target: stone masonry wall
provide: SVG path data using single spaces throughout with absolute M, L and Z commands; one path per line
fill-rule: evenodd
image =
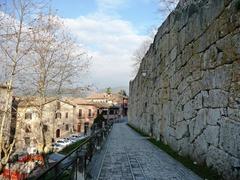
M 240 4 L 239 0 L 193 0 L 192 3 L 184 4 L 182 1 L 161 26 L 156 35 L 153 43 L 143 59 L 138 73 L 134 80 L 130 82 L 129 115 L 129 123 L 169 145 L 181 155 L 189 155 L 191 158 L 199 163 L 205 163 L 210 167 L 215 169 L 227 179 L 240 179 Z M 142 72 L 148 73 L 144 78 Z

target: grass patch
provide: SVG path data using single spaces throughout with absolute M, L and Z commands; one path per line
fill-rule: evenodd
M 155 145 L 164 151 L 172 157 L 183 164 L 186 167 L 194 172 L 202 178 L 210 180 L 219 180 L 224 179 L 215 171 L 205 165 L 207 164 L 194 164 L 190 157 L 181 156 L 168 145 L 167 145 L 160 141 L 158 141 L 153 138 L 149 138 L 148 140 L 153 144 Z M 131 126 L 133 125 L 128 124 L 128 126 L 137 132 L 141 135 L 145 137 L 149 136 L 148 135 L 135 127 Z
M 136 128 L 133 126 L 129 124 L 126 124 L 134 130 L 141 135 L 145 137 L 149 137 L 149 135 L 145 133 L 137 128 Z
M 86 138 L 82 139 L 66 147 L 60 151 L 58 153 L 66 155 L 79 146 L 85 139 Z

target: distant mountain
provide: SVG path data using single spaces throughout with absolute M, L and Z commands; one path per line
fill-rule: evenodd
M 61 96 L 68 97 L 85 97 L 89 95 L 90 93 L 91 95 L 91 90 L 90 90 L 86 87 L 77 87 L 75 88 L 66 88 L 62 89 L 62 91 Z M 34 94 L 31 94 L 31 90 L 29 90 L 29 92 L 22 91 L 18 89 L 15 89 L 14 92 L 15 95 L 19 96 L 23 96 L 30 95 L 34 96 Z M 53 90 L 48 90 L 47 92 L 47 96 L 57 96 L 56 91 L 56 90 L 51 89 Z M 34 92 L 33 90 L 32 92 Z
M 91 87 L 77 87 L 75 88 L 64 88 L 62 91 L 61 95 L 65 97 L 84 97 L 82 98 L 89 96 L 91 93 L 96 92 Z M 35 91 L 32 90 L 32 92 L 30 88 L 28 92 L 24 91 L 20 91 L 19 89 L 15 89 L 14 92 L 15 95 L 20 96 L 31 95 L 35 95 L 30 93 Z M 115 93 L 121 92 L 119 91 L 121 90 L 125 90 L 128 96 L 129 92 L 129 90 L 127 86 L 120 86 L 118 87 L 111 87 L 112 92 Z M 56 91 L 54 90 L 48 90 L 47 92 L 47 96 L 56 96 Z M 106 92 L 107 88 L 103 89 L 99 89 L 97 92 Z

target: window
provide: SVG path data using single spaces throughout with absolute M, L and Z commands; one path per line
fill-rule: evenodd
M 25 119 L 32 119 L 32 113 L 25 113 Z
M 55 114 L 55 119 L 59 119 L 57 118 L 61 119 L 61 113 L 59 112 Z
M 66 118 L 68 118 L 68 112 L 66 112 L 65 117 Z
M 46 132 L 48 131 L 48 126 L 47 125 L 43 125 L 43 131 Z
M 57 102 L 57 110 L 60 110 L 61 105 L 60 102 Z
M 67 123 L 65 126 L 65 130 L 68 131 L 69 131 L 69 125 Z
M 30 125 L 26 125 L 25 128 L 25 132 L 27 133 L 31 133 L 31 129 Z
M 25 145 L 30 146 L 30 137 L 24 137 Z
M 107 115 L 107 110 L 103 110 L 102 113 L 103 115 Z
M 114 110 L 112 109 L 110 109 L 109 114 L 112 115 L 114 114 Z
M 16 128 L 12 127 L 10 129 L 10 134 L 13 135 L 15 134 L 16 130 Z
M 56 132 L 56 138 L 59 138 L 60 136 L 60 129 L 57 129 Z
M 88 112 L 88 116 L 91 117 L 92 113 L 91 109 L 89 109 Z
M 82 116 L 82 109 L 79 109 L 79 118 L 83 117 Z

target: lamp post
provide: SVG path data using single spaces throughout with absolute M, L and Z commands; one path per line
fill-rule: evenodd
M 146 77 L 147 73 L 146 72 L 142 72 L 142 76 L 145 77 Z
M 149 74 L 150 70 L 142 70 L 141 74 L 144 78 L 145 77 L 150 74 L 150 72 Z
M 124 113 L 124 98 L 123 96 L 122 107 L 122 113 L 121 114 L 123 119 Z

